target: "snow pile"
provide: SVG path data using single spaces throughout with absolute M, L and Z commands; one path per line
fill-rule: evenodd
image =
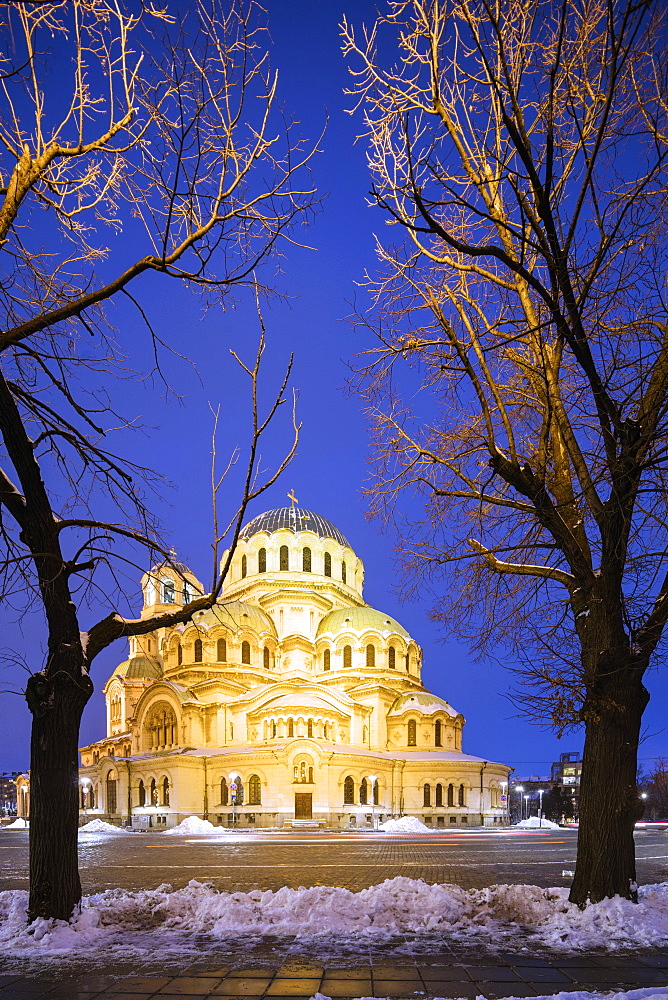
M 560 829 L 559 824 L 552 822 L 543 817 L 541 821 L 538 816 L 533 816 L 514 824 L 515 827 L 529 829 L 540 828 L 538 827 L 549 829 Z
M 431 830 L 416 817 L 402 817 L 398 819 L 391 819 L 379 825 L 379 829 L 387 833 L 429 833 Z
M 83 825 L 79 829 L 79 833 L 102 833 L 116 835 L 125 835 L 128 831 L 120 827 L 113 825 L 96 818 Z
M 226 939 L 252 935 L 297 936 L 302 940 L 346 942 L 362 949 L 370 938 L 383 941 L 408 934 L 437 934 L 441 940 L 505 948 L 533 946 L 567 952 L 598 949 L 612 953 L 621 949 L 664 948 L 668 947 L 668 883 L 640 888 L 640 904 L 616 897 L 581 909 L 568 903 L 566 888 L 544 889 L 535 886 L 501 885 L 479 890 L 465 890 L 455 885 L 429 885 L 422 881 L 399 877 L 356 893 L 340 887 L 282 888 L 277 891 L 222 892 L 194 880 L 176 892 L 166 885 L 143 891 L 111 890 L 84 898 L 81 913 L 70 922 L 39 920 L 26 929 L 27 891 L 17 890 L 0 891 L 0 953 L 29 957 L 63 955 L 100 949 L 134 955 L 205 948 L 206 938 L 213 949 Z
M 168 835 L 184 835 L 182 834 L 193 835 L 210 834 L 213 832 L 221 833 L 224 828 L 215 827 L 211 822 L 201 819 L 196 816 L 189 816 L 176 826 L 163 832 Z
M 614 992 L 614 1000 L 664 1000 L 668 995 L 668 987 L 648 987 L 626 992 Z M 563 992 L 535 998 L 533 1000 L 601 1000 L 602 994 L 598 991 L 594 993 L 583 991 Z M 313 996 L 312 1000 L 332 1000 L 332 998 L 318 992 Z M 360 997 L 355 1000 L 374 1000 L 369 997 Z M 518 998 L 509 997 L 505 1000 L 518 1000 Z M 446 1000 L 446 998 L 435 998 L 435 1000 Z
M 24 819 L 19 817 L 12 822 L 6 825 L 2 825 L 2 829 L 29 829 L 29 822 Z

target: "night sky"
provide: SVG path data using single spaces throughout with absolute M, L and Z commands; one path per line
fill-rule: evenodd
M 318 0 L 268 0 L 273 65 L 279 69 L 279 94 L 287 114 L 298 120 L 300 134 L 314 141 L 329 120 L 312 172 L 319 191 L 326 198 L 312 225 L 296 233 L 297 239 L 313 249 L 286 246 L 279 272 L 271 263 L 263 276 L 289 298 L 262 305 L 267 332 L 267 397 L 291 351 L 296 355 L 292 384 L 298 391 L 298 415 L 303 427 L 297 456 L 282 480 L 249 511 L 249 518 L 267 509 L 288 504 L 286 493 L 293 488 L 300 504 L 333 521 L 353 545 L 366 567 L 365 600 L 399 620 L 424 649 L 423 682 L 465 715 L 464 752 L 513 765 L 519 776 L 546 775 L 560 753 L 582 748 L 582 733 L 572 733 L 561 739 L 523 721 L 504 696 L 513 683 L 501 649 L 497 661 L 475 662 L 464 646 L 448 640 L 428 616 L 429 598 L 404 604 L 397 595 L 393 536 L 366 518 L 363 485 L 368 476 L 368 437 L 359 399 L 345 390 L 353 356 L 371 344 L 345 320 L 355 304 L 365 306 L 364 271 L 374 269 L 374 232 L 384 235 L 385 217 L 367 204 L 368 180 L 363 142 L 354 142 L 361 120 L 346 114 L 346 69 L 340 52 L 338 24 L 344 11 L 355 24 L 373 21 L 374 5 L 363 0 Z M 209 586 L 211 525 L 209 470 L 211 419 L 209 404 L 222 406 L 218 449 L 222 456 L 246 440 L 248 406 L 243 383 L 228 354 L 231 347 L 251 361 L 259 328 L 251 296 L 241 292 L 224 313 L 217 308 L 204 312 L 200 300 L 172 282 L 152 276 L 133 287 L 165 341 L 181 352 L 187 351 L 196 366 L 166 356 L 165 367 L 181 398 L 165 398 L 159 387 L 129 381 L 121 384 L 117 400 L 125 413 L 146 427 L 123 441 L 124 452 L 159 471 L 173 484 L 156 503 L 178 556 Z M 3 693 L 0 770 L 26 769 L 29 763 L 29 713 L 21 695 Z M 655 669 L 646 681 L 653 697 L 645 717 L 646 736 L 639 753 L 645 767 L 668 750 L 663 718 L 667 685 L 665 672 Z M 96 691 L 84 714 L 81 746 L 105 735 L 102 687 L 116 664 L 127 655 L 121 642 L 97 658 L 92 672 Z M 3 646 L 23 653 L 33 669 L 40 669 L 43 652 L 41 617 L 34 614 L 6 627 Z M 149 344 L 136 314 L 121 304 L 110 310 L 135 367 L 149 361 Z M 272 434 L 264 454 L 269 466 L 289 436 L 285 420 Z M 5 670 L 6 685 L 21 683 L 19 670 Z M 229 508 L 234 506 L 235 478 L 231 477 Z M 134 611 L 139 612 L 139 580 L 137 574 Z M 95 618 L 82 616 L 83 629 Z

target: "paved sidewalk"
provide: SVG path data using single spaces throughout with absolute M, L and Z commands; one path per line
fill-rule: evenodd
M 488 955 L 476 964 L 470 957 L 457 961 L 452 955 L 400 960 L 355 959 L 355 964 L 299 961 L 231 968 L 208 967 L 199 963 L 173 974 L 154 976 L 75 975 L 65 972 L 35 977 L 0 975 L 0 1000 L 36 1000 L 43 997 L 52 1000 L 179 1000 L 229 997 L 240 998 L 286 997 L 295 1000 L 309 1000 L 316 992 L 341 1000 L 363 997 L 381 997 L 403 1000 L 422 998 L 484 998 L 527 997 L 580 990 L 601 991 L 627 990 L 652 985 L 668 987 L 668 955 L 649 954 L 641 956 L 613 958 L 606 956 L 531 958 L 521 955 L 495 956 L 493 965 Z

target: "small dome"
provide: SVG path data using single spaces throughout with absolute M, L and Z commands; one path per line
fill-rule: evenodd
M 114 672 L 115 675 L 124 676 L 130 679 L 148 678 L 153 679 L 160 679 L 162 676 L 162 669 L 158 661 L 141 653 L 121 663 Z
M 275 625 L 268 614 L 261 609 L 245 602 L 231 601 L 215 605 L 209 610 L 195 614 L 192 619 L 194 625 L 203 624 L 210 628 L 220 623 L 233 631 L 246 627 L 258 633 L 270 632 L 273 636 L 277 636 Z
M 396 620 L 385 614 L 370 607 L 354 607 L 334 610 L 326 615 L 320 623 L 317 630 L 316 637 L 325 633 L 336 633 L 350 629 L 359 632 L 372 629 L 387 633 L 397 633 L 410 640 L 410 635 Z
M 243 527 L 239 537 L 246 540 L 256 533 L 263 532 L 272 533 L 281 529 L 295 532 L 304 531 L 311 531 L 322 538 L 331 538 L 343 546 L 350 548 L 349 543 L 343 534 L 329 521 L 314 512 L 297 507 L 291 506 L 265 512 L 257 516 Z
M 430 693 L 414 692 L 409 692 L 396 699 L 388 713 L 388 717 L 402 715 L 410 711 L 416 711 L 424 715 L 432 715 L 443 711 L 454 719 L 460 714 L 444 700 Z
M 171 569 L 179 573 L 194 575 L 191 569 L 184 563 L 175 558 L 175 556 L 169 560 L 165 559 L 151 567 L 150 574 L 155 575 L 159 574 L 163 569 Z

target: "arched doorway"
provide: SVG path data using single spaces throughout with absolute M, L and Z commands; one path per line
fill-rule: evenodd
M 107 815 L 116 815 L 118 811 L 117 804 L 117 772 L 113 769 L 108 772 L 106 780 L 106 795 Z

